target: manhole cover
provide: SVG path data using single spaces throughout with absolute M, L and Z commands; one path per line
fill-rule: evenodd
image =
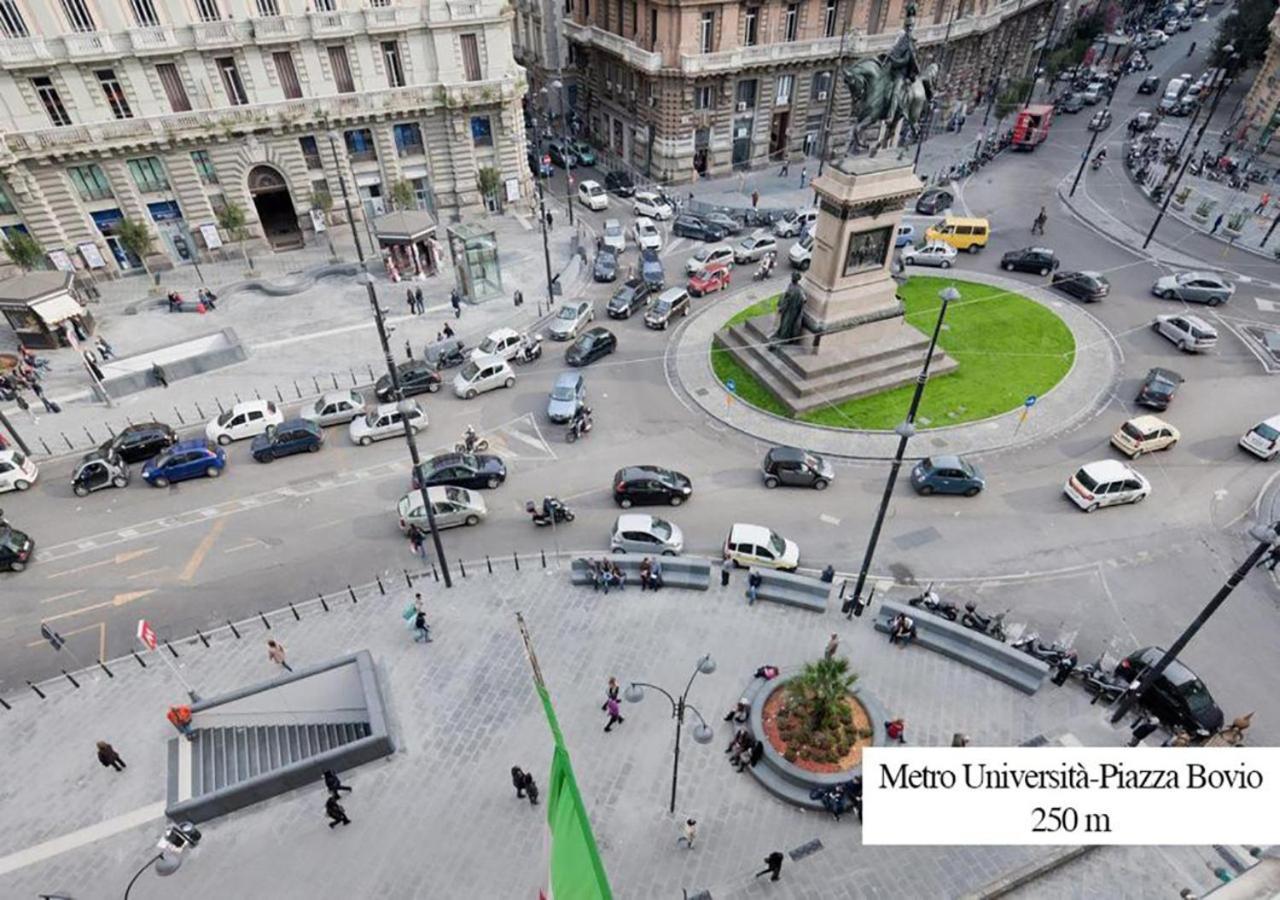
M 894 543 L 902 549 L 912 549 L 942 538 L 940 532 L 935 528 L 931 526 L 926 528 L 904 534 L 893 539 Z
M 709 392 L 707 388 L 703 387 L 704 388 L 699 388 L 694 391 L 695 395 L 700 396 L 706 396 Z
M 899 584 L 914 584 L 916 579 L 913 572 L 909 566 L 901 563 L 893 563 L 889 566 L 889 570 L 895 582 Z
M 817 852 L 824 848 L 820 839 L 815 839 L 790 851 L 789 855 L 793 861 L 797 861 L 807 856 Z

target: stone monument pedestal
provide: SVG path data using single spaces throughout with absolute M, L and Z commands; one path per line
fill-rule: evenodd
M 734 358 L 748 369 L 795 415 L 831 404 L 875 393 L 915 381 L 928 346 L 928 335 L 906 323 L 891 270 L 894 240 L 907 201 L 923 188 L 910 167 L 890 158 L 849 158 L 835 163 L 812 182 L 820 202 L 810 267 L 800 283 L 806 293 L 802 336 L 787 344 L 769 341 L 777 326 L 776 317 L 759 317 L 722 330 L 717 336 Z M 958 363 L 936 349 L 929 375 L 942 375 L 955 369 Z

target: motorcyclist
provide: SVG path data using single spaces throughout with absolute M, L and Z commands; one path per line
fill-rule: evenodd
M 591 411 L 590 407 L 583 405 L 576 410 L 569 424 L 570 430 L 574 430 L 580 433 L 584 432 L 591 419 Z
M 477 433 L 472 425 L 468 424 L 464 433 L 464 451 L 469 453 L 473 451 L 477 443 L 478 439 Z
M 559 504 L 557 500 L 550 496 L 544 496 L 542 503 L 542 514 L 545 519 L 554 522 L 556 510 Z

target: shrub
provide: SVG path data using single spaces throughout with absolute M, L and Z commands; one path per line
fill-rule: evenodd
M 1211 212 L 1216 204 L 1214 201 L 1204 200 L 1199 203 L 1194 214 L 1205 219 Z
M 1227 222 L 1227 228 L 1234 231 L 1241 231 L 1248 220 L 1249 214 L 1246 210 L 1238 210 L 1229 216 Z
M 1191 189 L 1189 186 L 1185 186 L 1178 191 L 1174 196 L 1174 201 L 1180 204 L 1185 205 L 1191 193 Z

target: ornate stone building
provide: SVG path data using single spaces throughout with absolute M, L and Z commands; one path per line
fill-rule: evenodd
M 833 150 L 848 141 L 849 99 L 837 72 L 839 59 L 849 61 L 887 51 L 902 27 L 904 0 L 654 0 L 571 0 L 574 9 L 564 23 L 580 78 L 577 109 L 597 142 L 653 178 L 688 182 L 695 171 L 712 174 L 818 152 L 825 139 Z M 972 104 L 998 75 L 1021 76 L 1029 70 L 1051 11 L 1051 0 L 923 0 L 917 11 L 916 35 L 923 63 L 938 61 L 944 109 L 963 101 Z M 831 134 L 824 138 L 824 124 L 832 121 Z
M 313 202 L 327 194 L 341 212 L 338 172 L 343 170 L 354 203 L 367 214 L 383 211 L 395 193 L 411 205 L 447 212 L 483 210 L 476 173 L 491 166 L 508 179 L 501 193 L 530 191 L 521 103 L 526 83 L 511 48 L 511 7 L 502 0 L 434 0 L 414 5 L 378 0 L 362 6 L 352 0 L 0 0 L 0 231 L 30 233 L 56 264 L 115 273 L 141 264 L 117 237 L 124 219 L 143 223 L 154 233 L 158 264 L 183 263 L 229 237 L 216 228 L 220 209 L 242 208 L 251 237 L 279 249 L 313 241 Z
M 1278 10 L 1268 26 L 1271 38 L 1267 53 L 1242 106 L 1242 115 L 1247 127 L 1247 151 L 1257 154 L 1256 158 L 1263 167 L 1280 168 L 1280 87 L 1280 10 Z

